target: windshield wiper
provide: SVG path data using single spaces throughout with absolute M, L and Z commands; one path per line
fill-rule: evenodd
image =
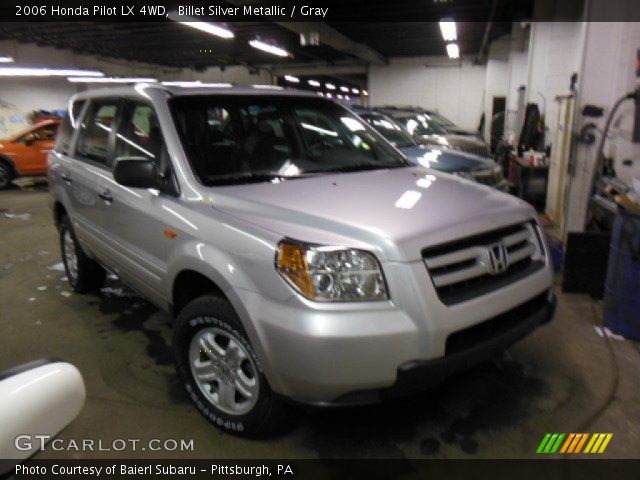
M 248 183 L 254 183 L 267 182 L 275 180 L 280 180 L 289 178 L 281 175 L 269 173 L 257 173 L 249 172 L 247 173 L 215 176 L 207 178 L 207 183 L 210 185 L 224 185 Z
M 388 165 L 368 163 L 355 163 L 357 164 L 348 165 L 333 169 L 321 170 L 318 172 L 323 173 L 347 173 L 351 172 L 364 171 L 386 169 L 395 168 L 400 167 L 405 165 Z
M 253 183 L 270 182 L 276 180 L 281 181 L 294 179 L 305 178 L 312 175 L 311 173 L 305 172 L 291 176 L 274 173 L 254 172 L 248 172 L 239 174 L 223 175 L 207 178 L 208 185 L 227 185 L 249 183 Z

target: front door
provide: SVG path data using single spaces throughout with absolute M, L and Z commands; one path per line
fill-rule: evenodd
M 109 241 L 116 253 L 117 272 L 121 279 L 145 295 L 148 299 L 162 301 L 162 283 L 166 274 L 168 253 L 172 239 L 164 233 L 165 226 L 162 219 L 166 213 L 163 208 L 165 194 L 154 189 L 132 188 L 117 184 L 110 171 L 108 190 L 112 200 L 105 212 L 104 222 L 110 234 Z M 161 156 L 166 154 L 162 134 L 153 108 L 149 104 L 129 99 L 125 104 L 114 139 L 114 168 L 120 158 L 143 157 L 153 161 L 159 166 Z
M 52 123 L 38 128 L 33 132 L 35 139 L 31 146 L 32 151 L 30 168 L 32 174 L 36 175 L 41 174 L 46 174 L 47 170 L 47 158 L 50 151 L 54 148 L 56 135 L 58 127 L 58 123 Z

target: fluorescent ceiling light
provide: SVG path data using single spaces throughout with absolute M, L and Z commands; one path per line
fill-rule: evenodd
M 320 87 L 320 82 L 316 80 L 308 80 L 308 84 L 314 87 Z
M 452 41 L 456 41 L 457 39 L 456 23 L 450 18 L 440 20 L 439 24 L 443 38 L 446 42 Z
M 13 57 L 5 55 L 0 55 L 0 63 L 10 63 L 14 62 L 14 61 Z
M 297 77 L 290 75 L 285 75 L 284 78 L 287 81 L 293 83 L 299 83 L 300 81 L 301 80 Z
M 327 92 L 326 95 L 327 98 L 332 98 L 332 94 Z
M 325 87 L 330 90 L 335 90 L 336 88 L 335 84 L 327 83 L 326 82 Z
M 350 101 L 350 97 L 347 95 L 344 96 L 345 100 Z
M 355 88 L 352 88 L 352 93 L 356 95 L 359 94 L 359 90 Z
M 199 21 L 195 18 L 182 15 L 178 15 L 177 11 L 174 11 L 168 14 L 168 18 L 178 23 L 201 31 L 207 33 L 226 39 L 230 39 L 236 37 L 232 31 L 217 24 Z M 191 21 L 184 21 L 184 19 L 191 19 Z
M 178 23 L 219 37 L 221 38 L 228 39 L 234 38 L 235 36 L 233 32 L 225 28 L 211 23 L 203 22 L 191 22 L 179 21 Z
M 249 44 L 253 47 L 262 51 L 278 56 L 282 57 L 286 57 L 291 56 L 289 52 L 275 45 L 269 44 L 257 39 L 249 40 Z
M 317 92 L 317 95 L 323 97 L 324 97 L 324 94 L 321 92 Z
M 66 79 L 73 83 L 154 83 L 158 80 L 154 78 L 134 77 L 70 77 Z
M 339 99 L 343 99 L 343 95 L 342 94 L 338 94 L 335 96 Z
M 49 68 L 17 67 L 0 67 L 0 76 L 14 76 L 35 77 L 68 76 L 103 77 L 104 73 L 98 71 L 90 70 L 67 69 Z
M 447 53 L 450 59 L 455 59 L 459 58 L 460 54 L 458 45 L 455 43 L 448 43 L 446 47 Z
M 340 86 L 340 90 L 343 92 L 349 93 L 347 92 L 349 92 L 349 88 L 344 86 Z
M 368 92 L 365 90 L 363 90 L 363 94 L 364 96 L 368 96 Z

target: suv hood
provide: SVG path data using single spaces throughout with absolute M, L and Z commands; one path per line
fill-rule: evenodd
M 421 250 L 426 247 L 534 218 L 535 213 L 529 205 L 514 197 L 476 183 L 420 167 L 409 167 L 396 169 L 325 175 L 287 180 L 277 183 L 265 183 L 211 188 L 213 207 L 241 220 L 249 222 L 280 235 L 311 243 L 347 246 L 372 250 L 384 261 L 412 261 L 421 259 Z
M 445 172 L 474 171 L 491 169 L 497 167 L 497 163 L 490 159 L 462 152 L 451 150 L 443 150 L 430 147 L 426 145 L 420 145 L 400 148 L 401 152 L 405 154 L 413 163 L 430 168 Z

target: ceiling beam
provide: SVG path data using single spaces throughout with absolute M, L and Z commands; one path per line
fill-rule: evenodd
M 286 22 L 280 21 L 276 18 L 271 17 L 270 20 L 274 23 L 288 30 L 298 34 L 305 33 L 319 33 L 321 43 L 334 49 L 353 56 L 368 63 L 379 65 L 385 65 L 389 63 L 387 58 L 367 45 L 360 43 L 354 41 L 325 23 L 321 22 Z M 233 5 L 242 7 L 246 5 L 262 6 L 266 6 L 272 3 L 264 0 L 227 0 L 227 2 Z M 293 8 L 294 4 L 288 1 L 280 1 L 279 5 L 289 9 Z

